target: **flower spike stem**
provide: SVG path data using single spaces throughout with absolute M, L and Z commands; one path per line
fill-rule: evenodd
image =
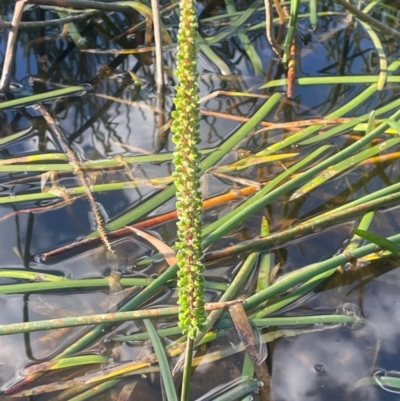
M 181 401 L 188 401 L 189 399 L 190 381 L 192 364 L 194 345 L 194 338 L 187 337 L 185 353 L 184 368 L 182 382 Z

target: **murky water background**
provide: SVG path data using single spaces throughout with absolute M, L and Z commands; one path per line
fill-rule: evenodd
M 336 274 L 311 296 L 278 314 L 295 313 L 300 314 L 332 313 L 345 303 L 350 311 L 366 318 L 369 323 L 363 327 L 346 326 L 305 328 L 306 333 L 279 338 L 270 344 L 268 362 L 271 369 L 276 401 L 375 400 L 388 401 L 400 399 L 398 395 L 371 386 L 354 389 L 356 381 L 377 371 L 399 371 L 400 337 L 398 330 L 400 318 L 398 257 L 390 257 L 344 275 Z M 22 30 L 19 35 L 13 79 L 25 95 L 42 92 L 63 85 L 86 84 L 88 93 L 45 104 L 57 111 L 57 122 L 82 161 L 158 152 L 169 152 L 174 149 L 167 131 L 160 136 L 157 124 L 153 58 L 146 53 L 137 57 L 85 53 L 77 50 L 68 36 L 62 36 L 60 27 L 45 29 Z M 47 206 L 57 201 L 27 202 L 0 206 L 0 268 L 16 268 L 52 272 L 72 278 L 105 277 L 110 273 L 110 265 L 101 247 L 80 251 L 44 264 L 39 257 L 45 252 L 84 237 L 94 229 L 88 202 L 84 197 L 50 210 L 33 211 L 38 207 Z M 356 168 L 321 186 L 300 200 L 288 203 L 286 197 L 282 197 L 242 224 L 233 234 L 218 241 L 212 249 L 257 237 L 261 215 L 268 215 L 273 232 L 398 181 L 400 176 L 399 161 L 378 163 Z M 360 26 L 347 30 L 344 16 L 320 17 L 316 31 L 312 31 L 307 19 L 299 21 L 298 32 L 299 48 L 297 75 L 302 76 L 349 75 L 363 73 L 377 74 L 378 66 L 372 44 Z M 76 291 L 72 292 L 0 295 L 1 324 L 101 312 L 109 307 L 109 291 Z M 63 348 L 82 328 L 0 337 L 0 385 L 6 386 L 22 366 L 45 359 Z M 265 77 L 256 75 L 249 60 L 237 40 L 231 37 L 213 47 L 231 69 L 232 75 L 222 76 L 214 65 L 203 56 L 199 57 L 201 98 L 217 90 L 251 92 L 265 82 Z M 279 275 L 327 258 L 341 251 L 350 237 L 356 219 L 277 246 L 273 250 L 275 261 L 281 264 Z M 367 86 L 346 84 L 297 87 L 292 100 L 285 100 L 267 119 L 274 122 L 322 117 L 359 94 Z M 28 135 L 0 149 L 1 158 L 57 151 L 62 152 L 60 145 L 52 136 L 37 110 L 29 107 L 0 112 L 0 134 L 4 136 L 31 127 L 35 129 Z M 123 276 L 156 277 L 166 269 L 165 261 L 156 261 L 144 267 L 136 262 L 156 252 L 150 245 L 133 234 L 115 242 L 119 271 Z M 221 384 L 240 376 L 243 358 L 242 354 L 196 368 L 193 378 L 193 400 Z M 240 179 L 266 181 L 285 168 L 285 162 L 256 166 L 230 175 L 237 178 L 235 182 L 208 174 L 203 179 L 202 187 L 205 198 L 242 186 Z M 108 219 L 112 219 L 162 190 L 158 187 L 146 186 L 133 189 L 97 193 L 95 197 Z M 93 183 L 169 176 L 173 169 L 171 161 L 130 166 L 131 170 L 110 172 L 104 171 L 91 179 Z M 240 123 L 236 121 L 203 114 L 200 123 L 201 149 L 208 149 L 220 145 Z M 222 95 L 201 103 L 202 110 L 231 114 L 242 117 L 250 116 L 263 101 Z M 7 195 L 40 189 L 40 180 L 29 173 L 0 174 L 0 195 Z M 251 136 L 220 162 L 225 164 L 240 157 L 240 151 L 256 152 L 286 135 L 282 129 Z M 112 355 L 115 361 L 129 361 L 150 347 L 145 343 L 108 344 L 103 341 L 93 346 L 98 352 Z M 251 37 L 270 79 L 280 77 L 279 65 L 267 43 L 263 29 L 257 29 Z M 241 255 L 209 263 L 205 277 L 229 283 L 236 268 L 245 258 Z M 383 235 L 398 233 L 400 217 L 397 205 L 388 205 L 374 219 L 374 229 Z M 85 41 L 88 47 L 105 50 L 117 47 L 101 31 L 103 21 L 94 19 L 86 29 Z M 140 380 L 131 399 L 161 400 L 160 380 L 157 373 Z M 392 84 L 367 104 L 362 104 L 352 113 L 360 115 L 399 96 L 399 85 Z M 216 221 L 241 201 L 236 201 L 212 208 L 205 213 L 204 222 Z M 174 221 L 151 229 L 167 243 L 173 244 L 176 237 Z M 57 18 L 53 12 L 39 9 L 24 13 L 24 19 Z M 176 294 L 169 288 L 152 305 L 176 304 Z M 130 20 L 119 13 L 113 13 L 109 17 L 122 31 L 130 26 Z M 11 19 L 14 2 L 6 0 L 0 3 L 0 14 L 6 21 Z M 118 327 L 118 333 L 130 333 L 140 331 L 140 322 L 127 322 Z M 390 60 L 399 58 L 400 50 L 389 40 L 384 47 Z M 170 93 L 166 97 L 166 110 L 171 110 L 174 80 L 172 73 L 167 71 Z M 205 5 L 201 19 L 217 14 L 223 5 Z M 67 186 L 78 182 L 73 175 L 59 174 L 58 185 Z M 330 141 L 338 148 L 345 147 L 352 140 L 342 135 Z M 4 58 L 7 30 L 0 31 L 0 60 Z M 167 65 L 173 69 L 175 52 L 174 48 L 164 53 Z M 203 33 L 216 34 L 223 28 L 203 23 Z M 139 88 L 127 73 L 133 70 L 145 84 Z M 172 200 L 156 209 L 152 214 L 173 210 Z M 226 338 L 216 340 L 208 351 L 226 345 Z M 53 400 L 52 395 L 29 398 L 36 400 Z M 300 154 L 296 160 L 312 148 L 295 148 Z M 262 11 L 253 16 L 252 22 L 262 21 Z M 250 291 L 256 278 L 253 274 L 246 287 Z M 111 399 L 117 392 L 113 390 L 100 399 Z M 125 39 L 136 47 L 138 36 Z M 206 297 L 211 301 L 215 294 L 210 289 Z M 238 5 L 245 8 L 249 2 L 243 1 Z M 267 96 L 271 90 L 257 92 Z M 177 21 L 171 16 L 171 27 Z M 13 282 L 2 278 L 2 283 Z

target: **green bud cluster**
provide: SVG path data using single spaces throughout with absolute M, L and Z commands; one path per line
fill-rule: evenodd
M 197 148 L 199 141 L 198 131 L 199 123 L 199 98 L 198 77 L 196 55 L 196 42 L 197 30 L 196 5 L 194 0 L 181 0 L 180 5 L 181 14 L 178 35 L 178 48 L 176 72 L 178 84 L 174 101 L 176 108 L 172 115 L 173 121 L 172 125 L 173 141 L 175 145 L 174 158 L 175 170 L 174 175 L 176 188 L 178 227 L 177 255 L 179 268 L 178 279 L 180 313 L 179 318 L 179 324 L 183 332 L 193 339 L 196 335 L 197 331 L 201 330 L 205 320 L 204 301 L 204 281 L 201 274 L 204 268 L 200 260 L 202 255 L 201 242 L 201 196 L 199 190 L 199 165 L 200 155 Z

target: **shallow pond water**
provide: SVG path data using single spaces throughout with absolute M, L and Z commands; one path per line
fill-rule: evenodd
M 50 274 L 77 280 L 109 277 L 101 287 L 14 292 L 0 295 L 1 325 L 114 311 L 141 292 L 140 286 L 121 285 L 120 278 L 158 279 L 169 267 L 164 257 L 158 255 L 155 245 L 129 229 L 117 234 L 113 230 L 174 211 L 174 196 L 164 196 L 171 183 L 173 145 L 168 124 L 173 103 L 176 47 L 171 43 L 163 52 L 167 88 L 161 103 L 155 86 L 153 53 L 142 48 L 152 45 L 152 35 L 146 32 L 145 19 L 136 12 L 92 11 L 78 22 L 44 28 L 31 25 L 38 21 L 66 18 L 65 9 L 42 5 L 25 10 L 15 47 L 11 91 L 0 105 L 0 167 L 24 165 L 19 169 L 0 170 L 0 271 L 9 270 Z M 286 96 L 285 71 L 266 39 L 264 1 L 241 0 L 234 2 L 239 16 L 248 12 L 248 17 L 236 31 L 230 25 L 224 2 L 198 1 L 201 35 L 210 42 L 198 51 L 201 118 L 199 131 L 204 158 L 216 151 L 276 92 L 283 96 L 250 132 L 201 176 L 203 200 L 230 192 L 233 196 L 208 206 L 203 215 L 204 228 L 228 215 L 264 185 L 324 145 L 330 145 L 306 166 L 307 170 L 356 142 L 366 131 L 346 128 L 322 141 L 307 142 L 311 136 L 276 151 L 282 158 L 271 162 L 250 161 L 243 169 L 221 168 L 254 155 L 314 124 L 316 137 L 331 128 L 399 100 L 399 80 L 387 79 L 385 86 L 350 108 L 332 125 L 320 121 L 365 92 L 372 83 L 358 82 L 303 84 L 297 80 L 291 97 Z M 383 382 L 386 376 L 399 377 L 400 317 L 398 257 L 393 255 L 371 260 L 359 260 L 356 267 L 334 273 L 305 296 L 273 312 L 272 316 L 346 315 L 366 319 L 361 323 L 268 325 L 258 330 L 268 341 L 267 364 L 271 372 L 275 401 L 397 400 L 400 396 Z M 220 250 L 259 238 L 262 217 L 267 218 L 271 233 L 281 232 L 338 207 L 399 182 L 398 144 L 378 155 L 394 154 L 389 158 L 370 159 L 349 168 L 293 201 L 291 189 L 257 210 L 206 249 L 206 302 L 217 301 L 243 267 L 251 248 L 214 258 Z M 331 1 L 318 2 L 318 21 L 314 28 L 309 17 L 309 2 L 301 3 L 296 28 L 296 78 L 377 76 L 382 70 L 374 36 Z M 256 291 L 258 272 L 266 254 L 277 267 L 270 277 L 271 285 L 288 274 L 340 254 L 346 248 L 365 211 L 346 217 L 256 248 L 259 258 L 236 296 L 248 297 Z M 10 399 L 4 392 L 21 381 L 24 368 L 55 357 L 89 330 L 77 327 L 0 336 L 0 401 Z M 139 336 L 147 331 L 141 319 L 105 328 L 99 337 L 73 355 L 93 354 L 105 356 L 108 363 L 58 370 L 36 378 L 30 387 L 84 377 L 113 365 L 146 357 L 153 352 L 151 343 Z M 238 350 L 241 342 L 232 328 L 226 328 L 226 334 L 199 348 L 197 357 L 206 359 L 193 371 L 191 400 L 213 400 L 230 385 L 237 386 L 243 374 L 244 352 Z M 98 240 L 65 248 L 89 236 L 96 228 L 91 207 L 83 191 L 71 191 L 82 186 L 65 157 L 65 148 L 37 105 L 2 106 L 3 102 L 76 85 L 83 87 L 74 93 L 40 101 L 82 164 L 86 163 L 85 176 L 107 227 L 116 256 L 111 259 Z M 155 364 L 138 375 L 121 379 L 94 400 L 167 400 L 160 376 Z M 385 237 L 399 233 L 400 216 L 397 201 L 378 206 L 369 229 Z M 142 226 L 147 233 L 172 247 L 176 239 L 176 221 L 174 217 Z M 158 308 L 177 305 L 177 294 L 171 280 L 137 309 Z M 74 400 L 87 389 L 77 385 L 47 394 L 23 396 L 23 400 Z M 378 33 L 389 67 L 400 58 L 398 42 Z M 170 37 L 175 41 L 178 15 L 168 1 L 163 1 L 164 19 Z M 391 26 L 399 19 L 395 9 L 382 7 L 373 10 L 373 16 Z M 175 327 L 176 317 L 168 316 L 151 320 L 158 330 Z M 0 18 L 11 21 L 15 2 L 5 0 L 0 3 Z M 9 29 L 0 30 L 0 60 L 4 60 Z M 1 277 L 1 286 L 27 282 L 26 278 Z M 180 337 L 177 332 L 161 337 L 164 347 Z M 242 35 L 246 36 L 260 60 L 251 57 Z M 118 336 L 138 334 L 138 339 L 122 341 Z M 175 388 L 180 389 L 181 371 L 174 375 Z M 133 54 L 118 53 L 119 49 L 143 49 Z M 367 148 L 393 136 L 383 134 Z M 259 399 L 257 391 L 238 399 Z M 13 158 L 34 155 L 42 156 L 33 160 Z M 135 32 L 125 33 L 130 27 L 143 23 Z M 379 115 L 380 119 L 390 116 L 397 108 Z M 390 73 L 396 79 L 399 68 L 393 67 Z M 14 139 L 12 135 L 25 130 L 26 134 Z M 172 369 L 179 358 L 173 357 L 170 363 Z M 277 79 L 279 84 L 261 87 Z M 207 356 L 220 355 L 208 363 Z M 286 294 L 269 301 L 272 305 Z M 277 23 L 273 34 L 280 35 Z M 128 213 L 126 221 L 116 224 Z

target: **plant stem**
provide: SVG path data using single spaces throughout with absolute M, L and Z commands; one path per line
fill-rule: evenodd
M 192 363 L 194 344 L 194 339 L 189 336 L 187 338 L 186 355 L 185 353 L 184 369 L 182 383 L 181 401 L 188 401 L 189 399 L 190 380 L 191 374 Z

